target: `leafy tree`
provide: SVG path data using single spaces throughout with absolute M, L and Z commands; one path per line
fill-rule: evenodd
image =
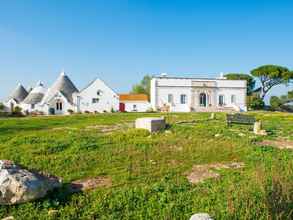
M 291 91 L 289 91 L 288 94 L 288 99 L 291 99 L 292 101 L 293 97 L 293 90 Z
M 280 66 L 274 65 L 264 65 L 252 70 L 251 73 L 252 76 L 258 77 L 261 83 L 261 99 L 263 99 L 271 88 L 277 85 L 289 83 L 293 78 L 293 72 L 291 72 L 288 68 Z
M 289 91 L 287 95 L 282 95 L 281 97 L 273 96 L 270 98 L 270 104 L 272 109 L 275 110 L 283 110 L 286 106 L 286 104 L 293 101 L 293 91 Z
M 276 96 L 272 96 L 270 99 L 270 105 L 273 110 L 278 110 L 282 104 L 282 100 L 278 97 Z
M 241 73 L 228 73 L 230 74 L 226 74 L 225 77 L 230 80 L 246 80 L 247 82 L 247 95 L 251 95 L 252 91 L 253 92 L 255 86 L 255 82 L 256 83 L 254 78 L 250 75 Z
M 263 99 L 256 97 L 252 97 L 252 98 L 249 104 L 249 107 L 254 110 L 260 110 L 264 108 L 265 104 L 263 100 Z
M 2 103 L 0 103 L 0 112 L 3 112 L 5 108 L 4 104 Z
M 150 95 L 151 78 L 153 78 L 149 75 L 145 75 L 144 77 L 139 84 L 134 85 L 132 89 L 131 93 L 136 94 L 144 94 L 148 95 L 149 98 L 150 96 Z

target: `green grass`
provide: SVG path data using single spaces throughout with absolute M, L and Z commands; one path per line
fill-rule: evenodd
M 168 121 L 170 133 L 161 132 L 151 135 L 146 131 L 131 129 L 128 125 L 138 117 L 149 116 L 157 116 L 161 114 L 117 114 L 81 115 L 62 117 L 18 118 L 10 119 L 0 119 L 0 159 L 9 159 L 30 168 L 44 171 L 62 178 L 65 184 L 78 179 L 100 176 L 108 176 L 112 178 L 113 185 L 108 188 L 99 188 L 91 192 L 69 195 L 65 188 L 58 190 L 41 200 L 20 205 L 0 207 L 0 218 L 12 215 L 17 219 L 181 219 L 189 219 L 192 214 L 199 212 L 207 212 L 216 219 L 293 219 L 293 151 L 257 146 L 256 142 L 265 139 L 275 139 L 279 137 L 293 139 L 293 114 L 256 112 L 250 114 L 263 121 L 264 127 L 271 134 L 266 137 L 258 137 L 253 135 L 251 126 L 235 125 L 231 128 L 227 128 L 224 114 L 217 113 L 217 120 L 208 120 L 209 113 L 171 114 L 163 114 Z M 220 162 L 231 162 L 234 161 L 244 162 L 247 166 L 240 170 L 221 170 L 221 178 L 216 180 L 208 180 L 201 184 L 191 186 L 185 177 L 193 165 Z M 120 126 L 120 129 L 111 133 L 103 133 L 99 129 L 87 128 L 95 125 Z M 176 121 L 188 120 L 197 119 L 195 125 L 183 124 L 175 124 Z M 51 217 L 47 214 L 50 209 L 58 210 L 57 216 Z M 219 138 L 214 136 L 220 134 Z

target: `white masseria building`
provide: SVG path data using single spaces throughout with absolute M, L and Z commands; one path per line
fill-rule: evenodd
M 247 111 L 246 98 L 247 85 L 245 80 L 228 80 L 222 76 L 218 78 L 196 78 L 174 77 L 170 77 L 163 73 L 161 76 L 155 77 L 151 80 L 151 105 L 154 110 L 161 110 L 173 112 L 210 111 Z

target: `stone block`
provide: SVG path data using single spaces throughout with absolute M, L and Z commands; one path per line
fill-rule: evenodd
M 146 129 L 150 131 L 151 132 L 156 132 L 165 129 L 166 125 L 165 119 L 163 118 L 137 118 L 135 124 L 135 128 L 140 129 Z

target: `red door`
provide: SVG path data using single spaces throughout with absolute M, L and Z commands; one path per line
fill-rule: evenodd
M 119 106 L 119 111 L 121 112 L 125 112 L 125 104 L 124 103 L 120 103 Z

